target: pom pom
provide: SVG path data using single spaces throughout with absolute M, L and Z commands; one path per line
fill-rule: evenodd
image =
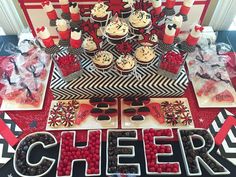
M 122 13 L 120 12 L 125 10 L 124 6 L 128 3 L 124 2 L 122 1 L 124 0 L 109 0 L 107 4 L 108 6 L 108 11 L 111 11 L 113 16 L 114 15 L 117 13 L 117 14 L 121 14 Z
M 120 44 L 117 44 L 116 46 L 116 50 L 121 53 L 126 54 L 131 53 L 133 49 L 133 47 L 132 43 L 131 43 L 127 41 Z

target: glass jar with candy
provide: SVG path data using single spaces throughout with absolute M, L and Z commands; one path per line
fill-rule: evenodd
M 181 71 L 185 62 L 186 56 L 187 58 L 187 53 L 183 52 L 184 51 L 180 51 L 177 49 L 173 49 L 173 50 L 165 52 L 162 56 L 160 61 L 159 64 L 158 73 L 172 79 L 176 79 Z
M 76 79 L 82 75 L 82 66 L 80 61 L 78 57 L 75 55 L 65 52 L 61 52 L 53 56 L 54 62 L 55 65 L 57 70 L 64 81 L 68 82 L 74 79 Z

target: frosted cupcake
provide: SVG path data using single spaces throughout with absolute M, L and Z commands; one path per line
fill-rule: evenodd
M 92 60 L 97 69 L 102 70 L 102 71 L 110 69 L 111 65 L 112 67 L 113 61 L 113 56 L 110 52 L 106 51 L 99 51 L 93 58 Z
M 129 18 L 129 22 L 130 26 L 132 29 L 133 33 L 138 34 L 140 34 L 140 30 L 144 30 L 144 32 L 151 27 L 152 22 L 151 21 L 151 15 L 149 14 L 145 11 L 139 10 L 135 10 L 137 11 L 132 12 Z
M 138 63 L 145 66 L 153 62 L 153 61 L 156 57 L 156 56 L 155 52 L 153 48 L 148 46 L 142 46 L 138 48 L 137 48 L 135 52 L 135 57 Z
M 125 75 L 128 74 L 132 72 L 136 65 L 136 61 L 134 57 L 128 54 L 129 55 L 121 55 L 116 61 L 116 68 L 120 73 Z
M 99 22 L 103 27 L 106 23 L 106 21 L 108 17 L 108 10 L 107 12 L 108 6 L 103 2 L 98 2 L 98 4 L 97 2 L 91 10 L 91 17 L 95 22 Z
M 98 49 L 97 45 L 94 41 L 92 37 L 86 37 L 83 42 L 82 46 L 86 54 L 91 55 L 89 56 L 94 56 Z
M 148 39 L 149 40 L 144 40 L 144 36 L 140 35 L 138 39 L 140 44 L 144 46 L 148 46 L 152 47 L 156 45 L 158 42 L 158 36 L 155 34 L 151 34 Z
M 134 3 L 134 0 L 123 0 L 121 1 L 128 3 L 124 5 L 124 11 L 123 9 L 119 15 L 119 17 L 126 18 L 127 18 L 131 15 L 132 11 L 132 7 Z
M 126 23 L 119 20 L 119 18 L 114 19 L 116 20 L 110 22 L 107 27 L 106 26 L 105 32 L 110 42 L 117 44 L 118 43 L 123 42 L 128 34 L 129 29 L 127 24 Z

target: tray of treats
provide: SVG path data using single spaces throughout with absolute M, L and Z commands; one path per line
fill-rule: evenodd
M 80 100 L 53 100 L 51 103 L 50 109 L 47 122 L 46 129 L 50 131 L 63 130 L 70 130 L 91 129 L 95 129 L 99 128 L 101 129 L 114 128 L 118 128 L 118 103 L 117 99 L 109 97 L 101 98 L 97 98 L 93 97 L 95 98 Z
M 187 64 L 189 71 L 191 80 L 193 84 L 194 91 L 198 102 L 199 107 L 203 108 L 214 107 L 218 108 L 227 107 L 236 107 L 236 92 L 233 86 L 229 75 L 226 69 L 226 65 L 225 61 L 227 60 L 227 56 L 217 54 L 215 45 L 213 45 L 208 48 L 201 48 L 200 46 L 192 53 L 187 57 Z
M 191 113 L 187 98 L 150 98 L 146 96 L 134 97 L 131 96 L 121 99 L 121 122 L 122 128 L 180 128 L 194 128 L 194 122 Z
M 41 110 L 43 107 L 44 100 L 50 72 L 52 60 L 51 60 L 50 56 L 36 46 L 34 42 L 35 41 L 25 40 L 21 42 L 21 48 L 24 44 L 24 52 L 22 48 L 21 53 L 17 53 L 13 55 L 3 58 L 0 62 L 1 77 L 0 84 L 1 86 L 0 93 L 2 100 L 0 110 Z

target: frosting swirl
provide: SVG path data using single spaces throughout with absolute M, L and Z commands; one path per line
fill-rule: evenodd
M 133 27 L 138 28 L 143 28 L 149 26 L 151 23 L 151 18 L 150 14 L 149 14 L 146 12 L 141 10 L 137 10 L 133 12 L 132 13 L 129 18 L 129 22 Z
M 97 46 L 92 37 L 88 37 L 84 39 L 82 46 L 85 50 L 92 51 L 93 51 L 97 50 Z
M 104 17 L 109 13 L 107 12 L 108 6 L 103 2 L 98 2 L 98 4 L 97 2 L 91 10 L 91 15 L 95 17 L 99 17 L 97 18 L 101 17 L 100 18 Z
M 121 55 L 116 61 L 116 65 L 120 68 L 124 70 L 128 70 L 133 69 L 136 63 L 134 57 L 130 55 Z
M 124 22 L 122 22 L 118 19 L 109 23 L 105 30 L 106 33 L 114 36 L 123 36 L 127 34 L 129 29 L 128 30 L 128 25 Z
M 98 65 L 104 67 L 108 66 L 112 63 L 113 59 L 113 55 L 109 52 L 107 51 L 99 51 L 94 57 L 93 59 L 92 59 L 95 65 Z
M 153 60 L 156 56 L 154 49 L 148 46 L 142 46 L 138 48 L 137 48 L 135 52 L 135 56 L 137 59 L 137 60 L 142 62 L 147 63 Z

